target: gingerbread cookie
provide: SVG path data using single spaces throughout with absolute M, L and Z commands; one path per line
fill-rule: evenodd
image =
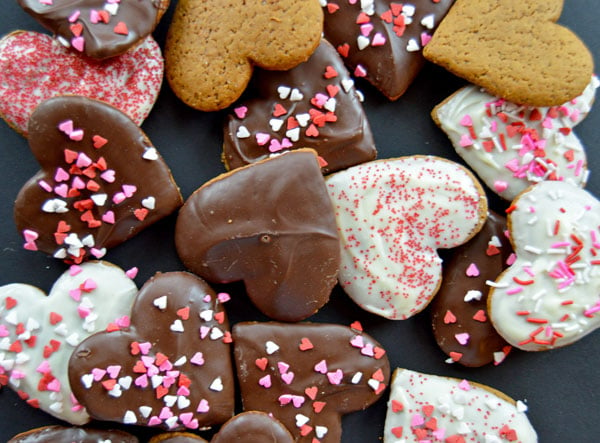
M 437 441 L 449 443 L 472 441 L 491 443 L 512 442 L 533 443 L 537 442 L 537 435 L 525 413 L 527 409 L 525 404 L 487 386 L 463 380 L 426 374 L 399 368 L 394 371 L 384 430 L 384 443 Z
M 429 156 L 411 156 L 365 163 L 331 175 L 326 181 L 330 197 L 334 205 L 342 247 L 342 261 L 340 269 L 339 282 L 349 296 L 363 309 L 390 319 L 405 319 L 421 311 L 427 305 L 438 289 L 441 279 L 441 260 L 436 249 L 455 247 L 469 240 L 482 227 L 487 211 L 487 200 L 481 187 L 471 173 L 458 164 L 441 158 Z
M 169 29 L 165 50 L 167 78 L 172 89 L 181 100 L 193 108 L 206 111 L 214 111 L 227 107 L 241 95 L 251 77 L 254 65 L 267 69 L 287 70 L 307 60 L 319 44 L 321 38 L 323 14 L 316 0 L 282 0 L 276 1 L 248 0 L 243 2 L 218 0 L 179 0 Z
M 376 341 L 362 331 L 360 324 L 356 323 L 349 328 L 341 325 L 309 323 L 290 324 L 249 322 L 236 324 L 233 329 L 234 353 L 244 410 L 259 410 L 271 414 L 286 426 L 297 442 L 341 442 L 341 415 L 365 409 L 379 399 L 385 390 L 389 381 L 390 367 L 386 353 Z
M 234 386 L 230 355 L 231 336 L 227 319 L 222 303 L 229 299 L 229 295 L 224 293 L 216 294 L 202 279 L 181 271 L 155 275 L 142 287 L 133 305 L 129 327 L 114 331 L 97 333 L 80 343 L 73 352 L 69 364 L 69 380 L 75 396 L 95 419 L 170 429 L 205 429 L 224 422 L 233 415 L 234 399 Z
M 455 0 L 413 0 L 409 3 L 395 2 L 387 0 L 374 0 L 358 2 L 354 0 L 331 1 L 321 0 L 325 12 L 324 31 L 325 37 L 335 46 L 355 77 L 364 77 L 391 100 L 396 100 L 405 92 L 425 64 L 422 49 L 429 41 L 433 33 Z
M 0 287 L 0 384 L 8 384 L 29 404 L 65 421 L 78 425 L 87 423 L 90 418 L 86 411 L 72 394 L 67 373 L 70 354 L 80 342 L 93 333 L 106 329 L 118 329 L 129 324 L 129 312 L 137 291 L 135 284 L 121 269 L 106 262 L 89 262 L 79 266 L 73 266 L 58 279 L 47 296 L 38 288 L 24 284 L 11 284 Z
M 278 420 L 272 416 L 260 411 L 248 411 L 237 415 L 232 418 L 222 426 L 219 432 L 212 438 L 211 443 L 230 443 L 234 442 L 255 443 L 293 443 L 295 440 L 285 426 Z
M 224 132 L 223 159 L 228 169 L 233 169 L 265 158 L 271 155 L 300 147 L 314 148 L 318 153 L 324 174 L 374 159 L 376 151 L 369 124 L 353 82 L 335 49 L 327 41 L 323 40 L 310 59 L 289 71 L 281 72 L 260 70 L 255 73 L 252 90 L 257 92 L 257 97 L 239 104 L 228 117 Z
M 571 129 L 587 116 L 595 97 L 595 92 L 600 82 L 594 75 L 582 95 L 560 106 L 546 107 L 536 107 L 519 105 L 486 93 L 476 86 L 466 86 L 435 107 L 431 115 L 440 128 L 446 132 L 456 151 L 475 171 L 488 187 L 504 199 L 511 200 L 530 185 L 545 180 L 568 181 L 579 186 L 584 186 L 588 176 L 586 157 L 583 145 Z
M 340 259 L 339 242 L 335 219 L 315 151 L 307 149 L 300 149 L 249 165 L 212 179 L 195 191 L 180 210 L 176 226 L 175 239 L 178 254 L 187 268 L 210 281 L 221 283 L 243 280 L 249 297 L 259 310 L 271 318 L 284 321 L 299 321 L 313 314 L 326 303 L 336 282 Z
M 537 184 L 518 196 L 507 211 L 511 242 L 518 258 L 493 284 L 488 301 L 490 319 L 499 333 L 512 345 L 527 351 L 542 351 L 571 344 L 600 327 L 600 300 L 599 296 L 600 280 L 600 202 L 589 193 L 565 182 L 551 181 Z
M 105 443 L 109 442 L 118 443 L 139 443 L 137 437 L 123 431 L 115 430 L 105 430 L 88 428 L 66 427 L 56 425 L 39 428 L 19 434 L 10 439 L 8 443 L 54 443 L 59 442 L 82 443 Z
M 137 125 L 141 125 L 151 110 L 157 98 L 162 82 L 164 64 L 160 48 L 153 38 L 149 36 L 135 48 L 120 56 L 101 62 L 78 56 L 47 35 L 29 31 L 16 31 L 0 39 L 0 115 L 11 127 L 20 133 L 27 135 L 27 124 L 30 116 L 36 106 L 46 99 L 59 95 L 74 94 L 105 101 L 128 115 Z
M 489 320 L 487 310 L 487 303 L 489 288 L 486 282 L 495 280 L 501 272 L 513 262 L 514 256 L 510 243 L 506 236 L 506 219 L 490 210 L 481 231 L 468 242 L 454 250 L 451 259 L 445 262 L 441 287 L 430 306 L 434 336 L 439 346 L 449 357 L 449 362 L 457 362 L 465 366 L 478 367 L 493 362 L 497 364 L 502 362 L 510 350 L 510 346 L 498 334 Z
M 537 0 L 526 2 L 519 0 L 504 0 L 493 2 L 482 0 L 457 0 L 423 50 L 425 58 L 445 68 L 454 74 L 482 87 L 494 95 L 513 102 L 535 106 L 551 106 L 560 105 L 580 95 L 588 83 L 594 69 L 593 57 L 585 45 L 571 30 L 555 23 L 562 12 L 563 0 Z
M 17 227 L 25 239 L 24 249 L 38 250 L 70 262 L 80 262 L 88 257 L 102 258 L 106 250 L 130 238 L 146 227 L 170 214 L 182 204 L 182 198 L 167 166 L 146 136 L 126 115 L 106 103 L 77 96 L 61 96 L 46 100 L 36 108 L 29 122 L 29 144 L 42 169 L 27 182 L 20 191 L 15 202 L 14 214 Z
M 20 6 L 46 28 L 55 34 L 62 45 L 72 48 L 75 52 L 97 59 L 104 59 L 122 54 L 142 41 L 151 34 L 169 5 L 169 0 L 139 0 L 133 1 L 107 0 L 18 0 Z

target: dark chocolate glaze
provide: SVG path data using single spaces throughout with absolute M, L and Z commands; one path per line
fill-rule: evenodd
M 123 1 L 114 4 L 118 5 L 117 14 L 113 15 L 107 10 L 108 24 L 101 20 L 95 23 L 91 19 L 92 12 L 105 11 L 106 0 L 53 0 L 52 5 L 43 4 L 40 0 L 18 0 L 20 6 L 46 28 L 70 44 L 79 33 L 79 26 L 82 26 L 80 36 L 84 39 L 83 53 L 92 58 L 103 59 L 122 54 L 149 35 L 154 29 L 160 18 L 169 5 L 169 0 L 147 0 Z M 127 30 L 126 34 L 115 32 L 115 27 L 120 23 L 125 23 Z
M 137 437 L 123 431 L 115 430 L 104 430 L 87 428 L 71 427 L 65 427 L 56 425 L 39 428 L 19 434 L 10 439 L 8 443 L 57 443 L 61 442 L 70 443 L 102 443 L 108 441 L 112 443 L 138 443 Z
M 318 427 L 326 427 L 326 434 L 317 440 L 323 443 L 341 441 L 341 416 L 351 412 L 365 409 L 379 399 L 389 383 L 390 365 L 386 354 L 377 342 L 368 335 L 352 328 L 333 324 L 301 323 L 295 324 L 246 322 L 236 324 L 233 329 L 234 345 L 234 355 L 244 410 L 259 410 L 271 414 L 285 425 L 298 442 L 310 442 L 317 437 Z M 290 395 L 302 400 L 302 404 L 296 406 L 292 403 L 281 405 L 280 395 Z M 328 374 L 341 370 L 343 374 L 337 385 L 331 382 Z M 283 379 L 282 369 L 294 374 L 289 384 Z M 297 423 L 298 413 L 309 419 L 300 425 L 311 427 L 302 429 Z M 268 374 L 271 386 L 265 388 L 259 381 Z M 379 378 L 380 384 L 375 388 L 368 383 L 373 383 L 373 378 Z M 362 374 L 360 381 L 352 380 L 358 372 Z M 282 367 L 280 362 L 290 366 Z
M 505 237 L 506 218 L 490 211 L 486 222 L 480 232 L 467 243 L 455 249 L 452 258 L 445 264 L 442 284 L 430 306 L 433 330 L 437 343 L 446 354 L 457 353 L 462 355 L 457 361 L 464 366 L 479 367 L 494 361 L 494 352 L 506 352 L 508 345 L 495 330 L 487 315 L 487 300 L 490 286 L 486 285 L 487 280 L 494 281 L 502 271 L 508 267 L 506 263 L 512 251 L 509 240 Z M 468 290 L 482 291 L 481 300 L 463 301 Z M 489 243 L 494 235 L 501 243 L 498 252 L 488 252 Z M 475 263 L 480 272 L 479 276 L 467 276 L 466 271 L 471 263 Z M 454 335 L 467 332 L 470 339 L 466 345 L 461 345 Z M 472 318 L 481 310 L 485 313 L 485 321 L 479 321 Z M 449 322 L 444 318 L 449 310 L 456 318 L 456 322 Z
M 271 318 L 284 321 L 299 321 L 313 314 L 328 301 L 331 291 L 337 280 L 340 258 L 340 248 L 334 213 L 314 151 L 305 149 L 292 151 L 233 171 L 211 180 L 194 192 L 181 209 L 177 220 L 175 238 L 178 253 L 187 268 L 210 281 L 224 283 L 243 280 L 249 297 L 262 312 Z
M 281 422 L 265 413 L 257 411 L 248 411 L 237 415 L 231 419 L 221 427 L 220 431 L 212 438 L 211 443 L 293 443 L 294 439 L 287 429 Z
M 151 438 L 150 443 L 208 443 L 208 441 L 201 437 L 197 435 L 187 432 L 170 432 L 168 433 L 159 434 Z
M 325 113 L 330 112 L 322 107 L 310 102 L 318 93 L 330 96 L 327 87 L 338 89 L 334 96 L 336 103 L 334 114 L 337 121 L 327 122 L 321 126 L 317 125 L 318 137 L 306 135 L 310 123 L 299 129 L 298 141 L 293 141 L 287 138 L 293 146 L 289 149 L 306 147 L 315 149 L 327 164 L 322 167 L 323 174 L 332 172 L 374 159 L 377 155 L 370 127 L 357 93 L 353 86 L 346 91 L 350 76 L 336 50 L 327 41 L 323 40 L 309 60 L 288 71 L 268 71 L 257 69 L 253 77 L 253 82 L 249 90 L 256 91 L 256 97 L 237 105 L 248 107 L 247 115 L 241 118 L 232 113 L 228 116 L 224 132 L 223 157 L 228 168 L 233 169 L 268 157 L 271 153 L 269 149 L 270 142 L 259 146 L 256 133 L 268 134 L 280 142 L 287 136 L 288 124 L 299 114 L 307 113 L 311 110 Z M 304 96 L 301 100 L 282 99 L 277 89 L 281 86 L 296 89 Z M 282 127 L 275 132 L 268 122 L 273 118 L 283 120 Z M 288 112 L 277 117 L 273 115 L 276 104 L 281 105 Z M 241 138 L 236 135 L 242 126 L 248 130 L 250 136 Z M 328 67 L 336 72 L 336 76 L 328 78 L 324 75 Z
M 89 235 L 93 236 L 95 244 L 82 246 L 78 251 L 55 257 L 77 262 L 90 257 L 91 249 L 111 248 L 134 236 L 143 229 L 173 212 L 183 203 L 181 195 L 168 166 L 152 146 L 151 142 L 130 118 L 115 108 L 102 102 L 78 96 L 61 96 L 47 100 L 39 105 L 30 118 L 28 131 L 30 147 L 42 169 L 22 187 L 15 202 L 14 215 L 18 231 L 31 230 L 40 236 L 34 241 L 38 250 L 54 255 L 60 250 L 67 251 L 68 247 L 63 238 L 56 238 L 55 233 L 59 231 L 66 235 L 76 233 L 80 240 Z M 102 204 L 92 204 L 91 211 L 94 220 L 100 225 L 95 226 L 81 219 L 87 208 L 75 206 L 97 194 L 106 194 L 106 201 Z M 59 124 L 72 119 L 74 129 L 82 129 L 84 133 L 82 141 L 75 141 L 59 129 Z M 84 153 L 94 164 L 89 167 L 81 167 L 75 172 L 76 160 L 66 161 L 66 154 L 70 151 L 78 154 Z M 67 203 L 68 213 L 46 212 L 42 209 L 47 201 L 60 200 Z M 132 196 L 119 203 L 113 202 L 113 196 L 123 191 L 123 185 L 134 185 L 137 189 Z M 81 180 L 87 186 L 93 181 L 100 189 L 74 189 L 74 179 Z M 77 192 L 77 196 L 62 197 L 57 191 L 61 186 Z M 93 146 L 96 135 L 105 138 L 108 142 L 98 149 Z M 109 182 L 101 177 L 106 170 L 114 170 L 114 182 Z M 144 200 L 152 196 L 155 200 L 154 209 L 144 208 Z M 66 180 L 57 177 L 58 167 L 70 174 Z M 111 211 L 114 215 L 114 224 L 103 220 Z M 143 158 L 150 150 L 156 154 L 153 160 Z M 148 212 L 142 220 L 136 216 L 136 211 Z M 102 159 L 106 162 L 104 169 L 94 166 Z M 59 222 L 67 223 L 69 229 L 58 229 Z M 42 189 L 40 181 L 45 182 L 52 190 Z
M 425 32 L 432 35 L 437 25 L 449 10 L 455 0 L 441 0 L 437 2 L 430 0 L 413 0 L 407 3 L 393 0 L 374 0 L 375 13 L 369 17 L 373 28 L 368 37 L 372 39 L 377 32 L 385 37 L 386 43 L 380 46 L 368 46 L 360 50 L 356 39 L 361 35 L 360 21 L 361 1 L 351 4 L 347 1 L 338 2 L 340 8 L 330 13 L 328 7 L 324 7 L 325 16 L 324 29 L 325 37 L 337 48 L 348 44 L 348 55 L 344 59 L 352 73 L 359 64 L 366 69 L 366 79 L 382 92 L 387 97 L 392 100 L 399 98 L 406 90 L 425 64 L 421 49 L 411 52 L 406 49 L 410 39 L 416 39 L 420 48 L 422 48 L 421 33 Z M 394 31 L 394 23 L 385 23 L 380 16 L 390 10 L 392 4 L 408 4 L 415 7 L 413 22 L 406 27 L 404 32 L 400 38 Z M 434 16 L 434 29 L 429 29 L 421 24 L 422 18 L 431 14 Z
M 152 418 L 158 416 L 166 405 L 166 396 L 175 396 L 179 400 L 170 407 L 172 415 L 191 414 L 197 425 L 184 426 L 180 420 L 171 428 L 164 422 L 153 426 L 172 430 L 188 428 L 201 429 L 225 422 L 233 415 L 234 401 L 234 384 L 230 353 L 230 336 L 228 322 L 222 305 L 211 288 L 200 278 L 186 272 L 171 272 L 163 274 L 158 273 L 142 287 L 133 305 L 130 327 L 119 331 L 97 333 L 82 342 L 74 349 L 69 362 L 69 381 L 76 397 L 92 417 L 100 420 L 124 422 L 126 411 L 133 411 L 138 425 L 149 425 Z M 123 388 L 120 397 L 112 397 L 101 383 L 108 379 L 108 374 L 88 388 L 83 384 L 84 376 L 91 373 L 94 368 L 106 369 L 109 365 L 117 365 L 121 367 L 118 378 L 132 376 L 131 386 L 127 389 Z M 165 377 L 165 381 L 154 389 L 151 380 L 146 387 L 136 385 L 135 379 L 146 374 L 143 368 L 150 368 L 142 363 L 142 356 L 154 358 L 161 354 L 165 355 L 173 366 L 169 369 L 160 367 L 157 375 Z M 151 343 L 151 348 L 146 354 L 133 352 L 134 343 Z M 166 377 L 169 371 L 177 371 L 174 383 L 167 387 Z M 190 394 L 179 393 L 180 386 L 185 386 L 186 377 L 191 382 L 187 385 Z M 140 409 L 144 405 L 152 408 L 152 412 L 145 418 Z M 196 411 L 203 400 L 208 401 L 209 410 Z M 157 300 L 166 295 L 166 306 L 159 307 Z M 219 377 L 223 388 L 215 390 L 213 383 Z M 202 352 L 203 362 L 199 362 L 193 358 L 198 352 Z M 179 399 L 182 395 L 190 402 L 186 405 L 180 405 Z M 200 318 L 208 311 L 213 311 L 210 319 Z M 179 321 L 184 331 L 172 330 Z M 186 361 L 181 364 L 177 363 L 184 356 Z M 181 310 L 187 308 L 188 312 L 185 316 Z M 219 335 L 213 337 L 212 333 L 220 331 Z M 217 314 L 223 316 L 219 321 Z

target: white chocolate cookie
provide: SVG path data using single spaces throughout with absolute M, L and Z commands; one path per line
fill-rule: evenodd
M 548 180 L 568 181 L 583 188 L 588 178 L 586 155 L 583 146 L 572 130 L 588 113 L 595 97 L 595 91 L 599 84 L 595 75 L 580 96 L 560 106 L 548 107 L 535 107 L 519 105 L 491 95 L 474 85 L 462 88 L 436 107 L 431 116 L 450 139 L 456 151 L 469 165 L 489 188 L 506 200 L 512 200 L 529 185 Z
M 128 325 L 130 309 L 138 289 L 122 269 L 107 262 L 89 262 L 78 266 L 73 266 L 56 281 L 48 296 L 38 288 L 29 285 L 15 283 L 0 287 L 0 375 L 8 376 L 8 385 L 19 393 L 31 406 L 39 408 L 56 417 L 77 425 L 84 424 L 91 419 L 72 394 L 68 378 L 68 363 L 71 353 L 80 342 L 93 333 L 107 329 L 117 329 Z
M 429 442 L 463 443 L 469 441 L 484 443 L 499 443 L 509 441 L 517 441 L 523 443 L 537 442 L 537 435 L 524 412 L 527 407 L 521 402 L 516 402 L 502 393 L 485 386 L 464 380 L 425 374 L 399 368 L 394 372 L 384 431 L 384 443 Z
M 539 183 L 521 194 L 507 210 L 511 241 L 518 259 L 493 282 L 488 301 L 490 318 L 498 332 L 511 344 L 523 350 L 540 351 L 568 345 L 588 334 L 600 326 L 600 202 L 588 192 L 567 183 L 554 181 Z
M 487 200 L 479 183 L 465 168 L 453 162 L 433 156 L 412 156 L 366 163 L 329 176 L 326 181 L 334 207 L 341 241 L 342 255 L 339 282 L 351 298 L 365 310 L 390 319 L 405 319 L 421 311 L 429 302 L 438 289 L 441 279 L 441 260 L 436 249 L 455 247 L 465 242 L 481 229 L 487 210 Z

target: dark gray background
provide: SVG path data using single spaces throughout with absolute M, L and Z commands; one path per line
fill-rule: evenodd
M 597 332 L 566 348 L 544 353 L 513 351 L 503 365 L 470 369 L 444 364 L 445 356 L 434 343 L 427 311 L 407 321 L 388 321 L 362 311 L 337 287 L 329 304 L 309 320 L 347 324 L 360 319 L 366 331 L 382 343 L 388 352 L 392 366 L 467 379 L 487 384 L 529 405 L 529 416 L 542 442 L 598 442 L 600 392 L 600 336 Z M 465 83 L 436 66 L 428 65 L 405 95 L 395 102 L 389 102 L 366 83 L 357 82 L 366 97 L 365 105 L 375 137 L 380 158 L 417 154 L 433 154 L 459 161 L 445 135 L 434 125 L 429 116 L 430 109 Z M 187 107 L 174 96 L 165 82 L 160 96 L 151 114 L 142 127 L 170 166 L 185 198 L 207 180 L 224 171 L 220 158 L 222 138 L 221 130 L 225 112 L 203 113 Z M 39 169 L 25 139 L 0 121 L 0 284 L 18 282 L 31 284 L 47 291 L 66 266 L 43 254 L 22 250 L 22 237 L 17 233 L 12 220 L 13 201 L 23 183 Z M 107 253 L 105 259 L 127 269 L 136 266 L 140 269 L 136 282 L 139 288 L 153 273 L 184 269 L 173 247 L 174 215 Z M 58 422 L 52 417 L 28 406 L 8 387 L 0 390 L 0 441 L 5 441 L 16 433 Z M 574 29 L 593 52 L 596 61 L 600 60 L 599 10 L 597 0 L 567 0 L 560 22 Z M 343 443 L 378 442 L 382 434 L 387 398 L 385 394 L 383 399 L 370 409 L 346 417 L 343 422 Z M 588 189 L 598 197 L 600 192 L 600 110 L 594 108 L 589 116 L 574 129 L 588 150 L 589 166 L 592 171 Z M 0 15 L 0 35 L 19 29 L 45 31 L 12 0 L 3 0 Z M 235 299 L 227 305 L 231 321 L 266 320 L 248 301 L 240 284 L 227 287 Z M 174 1 L 154 35 L 162 46 L 175 5 Z M 145 439 L 156 431 L 142 428 L 124 427 Z M 506 204 L 490 196 L 491 207 L 502 212 Z M 103 427 L 114 425 L 93 423 Z

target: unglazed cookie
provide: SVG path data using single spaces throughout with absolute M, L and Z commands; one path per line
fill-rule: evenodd
M 320 323 L 293 323 L 237 323 L 233 329 L 234 353 L 244 410 L 259 410 L 271 414 L 285 425 L 292 434 L 295 442 L 340 442 L 342 433 L 341 422 L 342 415 L 365 409 L 379 399 L 385 390 L 389 381 L 390 367 L 386 353 L 376 341 L 363 332 L 360 324 L 354 324 L 350 327 Z
M 65 94 L 80 95 L 104 101 L 116 107 L 129 116 L 137 125 L 141 125 L 151 110 L 157 98 L 162 82 L 164 64 L 160 48 L 153 38 L 149 36 L 135 48 L 120 56 L 104 61 L 97 61 L 74 54 L 54 39 L 44 34 L 26 31 L 16 31 L 0 39 L 0 115 L 11 127 L 20 133 L 27 135 L 27 124 L 30 116 L 36 106 L 46 99 Z
M 287 70 L 307 60 L 319 44 L 321 37 L 323 15 L 317 0 L 246 0 L 242 2 L 231 0 L 179 0 L 169 28 L 165 50 L 167 79 L 175 94 L 185 103 L 193 108 L 205 111 L 213 111 L 225 108 L 238 99 L 245 89 L 251 77 L 254 65 L 267 69 Z
M 440 128 L 446 132 L 458 154 L 468 163 L 487 186 L 504 199 L 511 200 L 530 185 L 545 180 L 568 181 L 581 187 L 585 185 L 588 176 L 586 156 L 583 145 L 571 129 L 587 116 L 595 97 L 595 92 L 599 83 L 597 77 L 593 76 L 591 81 L 580 96 L 559 106 L 547 107 L 536 107 L 519 105 L 491 95 L 472 85 L 461 89 L 433 109 L 432 116 Z
M 491 94 L 513 102 L 537 106 L 549 106 L 560 105 L 580 95 L 589 81 L 594 69 L 593 57 L 587 47 L 572 31 L 556 23 L 562 11 L 563 0 L 503 0 L 490 2 L 486 0 L 456 0 L 453 6 L 439 26 L 423 52 L 425 58 L 447 69 L 452 73 L 488 90 Z
M 285 426 L 278 420 L 272 416 L 260 411 L 248 411 L 237 415 L 232 418 L 222 426 L 219 432 L 212 438 L 211 443 L 233 443 L 237 442 L 252 443 L 293 443 L 295 440 Z
M 521 402 L 516 402 L 506 395 L 487 386 L 463 380 L 424 374 L 405 369 L 396 369 L 392 378 L 391 390 L 385 424 L 384 443 L 438 441 L 449 443 L 463 443 L 469 441 L 492 443 L 500 443 L 505 441 L 527 443 L 537 442 L 537 434 L 525 414 L 526 406 Z
M 170 272 L 156 275 L 144 284 L 132 307 L 130 326 L 120 330 L 97 333 L 80 343 L 73 352 L 69 364 L 69 380 L 75 395 L 95 419 L 164 428 L 169 430 L 186 429 L 205 429 L 224 422 L 233 415 L 234 399 L 234 385 L 230 354 L 231 333 L 222 303 L 229 299 L 228 293 L 217 294 L 202 280 L 192 274 L 181 272 Z
M 70 427 L 66 427 L 58 426 L 48 426 L 31 430 L 17 435 L 10 439 L 7 443 L 54 443 L 59 442 L 82 443 L 138 443 L 139 440 L 134 436 L 126 432 L 118 430 L 105 430 L 88 428 Z
M 427 305 L 438 289 L 441 279 L 441 260 L 436 249 L 455 247 L 469 240 L 483 225 L 487 211 L 487 200 L 481 187 L 471 173 L 456 163 L 433 156 L 411 156 L 365 163 L 331 175 L 326 180 L 328 191 L 335 210 L 342 252 L 339 282 L 349 296 L 363 309 L 390 319 L 405 319 L 419 312 Z
M 210 180 L 193 193 L 180 210 L 176 225 L 175 240 L 178 254 L 187 268 L 212 282 L 221 283 L 244 280 L 248 295 L 257 308 L 271 318 L 284 321 L 299 321 L 315 313 L 328 301 L 332 288 L 336 283 L 340 257 L 339 242 L 334 214 L 315 151 L 301 148 L 238 169 Z
M 29 285 L 16 283 L 0 287 L 0 377 L 4 376 L 10 386 L 30 405 L 72 424 L 80 425 L 89 422 L 89 415 L 72 394 L 68 378 L 68 363 L 71 353 L 80 342 L 93 333 L 106 329 L 118 329 L 129 324 L 128 314 L 138 289 L 129 277 L 119 268 L 107 262 L 89 262 L 79 266 L 73 266 L 56 281 L 48 295 L 37 288 Z
M 369 0 L 365 1 L 347 0 L 334 1 L 320 0 L 325 12 L 324 31 L 325 36 L 336 48 L 356 77 L 364 77 L 392 101 L 399 98 L 406 90 L 426 63 L 421 50 L 429 41 L 439 22 L 443 19 L 454 0 L 412 0 L 406 3 L 387 0 Z
M 42 169 L 22 187 L 15 201 L 14 214 L 17 229 L 24 235 L 24 249 L 42 251 L 56 258 L 76 263 L 91 257 L 102 258 L 106 250 L 130 238 L 146 227 L 170 214 L 182 204 L 182 198 L 168 167 L 144 133 L 123 113 L 109 105 L 99 101 L 77 96 L 59 96 L 47 100 L 38 106 L 32 115 L 28 125 L 30 147 Z
M 495 280 L 501 272 L 513 262 L 514 256 L 510 243 L 506 236 L 506 218 L 490 211 L 482 228 L 472 239 L 452 251 L 452 257 L 444 263 L 442 283 L 429 308 L 431 313 L 433 330 L 436 341 L 440 347 L 449 357 L 449 362 L 457 362 L 465 366 L 478 367 L 493 362 L 497 364 L 502 362 L 510 350 L 508 345 L 495 330 L 488 317 L 487 304 L 489 288 L 486 282 Z
M 152 32 L 169 5 L 169 0 L 138 0 L 134 1 L 106 0 L 17 0 L 21 7 L 41 24 L 56 35 L 62 45 L 73 48 L 74 51 L 96 59 L 103 59 L 119 55 L 141 42 Z
M 589 193 L 565 182 L 552 181 L 539 183 L 518 196 L 507 212 L 511 240 L 518 259 L 496 280 L 490 292 L 488 303 L 490 318 L 498 332 L 512 345 L 527 351 L 543 351 L 570 344 L 590 333 L 600 326 L 600 202 Z
M 284 151 L 301 147 L 313 148 L 317 151 L 324 174 L 374 159 L 376 151 L 372 134 L 358 94 L 346 68 L 334 48 L 327 41 L 323 40 L 309 60 L 288 71 L 257 71 L 253 77 L 252 90 L 257 92 L 257 97 L 237 105 L 227 119 L 224 132 L 223 159 L 228 169 L 233 169 Z

